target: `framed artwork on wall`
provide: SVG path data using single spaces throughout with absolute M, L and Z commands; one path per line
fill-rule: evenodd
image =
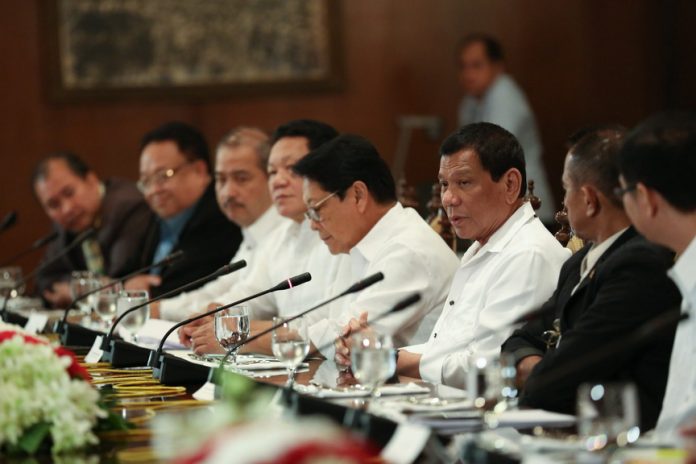
M 46 59 L 49 97 L 54 101 L 76 101 L 138 97 L 204 99 L 230 95 L 255 95 L 332 90 L 340 87 L 343 75 L 339 50 L 339 1 L 334 0 L 45 0 L 41 5 L 43 39 Z

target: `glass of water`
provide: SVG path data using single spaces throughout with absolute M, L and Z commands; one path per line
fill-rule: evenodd
M 72 301 L 78 300 L 75 304 L 83 319 L 89 317 L 95 302 L 95 297 L 91 295 L 85 298 L 82 298 L 84 295 L 95 290 L 100 287 L 100 280 L 92 271 L 73 271 L 71 274 L 70 287 Z
M 117 301 L 117 313 L 119 317 L 126 311 L 134 307 L 145 303 L 149 298 L 148 292 L 144 290 L 124 290 L 119 293 Z M 122 326 L 127 329 L 136 341 L 136 334 L 149 318 L 150 312 L 149 305 L 145 305 L 129 314 L 121 321 Z
M 7 298 L 14 298 L 22 294 L 24 290 L 24 286 L 22 283 L 22 269 L 18 266 L 8 266 L 6 267 L 0 267 L 0 296 Z
M 294 382 L 295 372 L 297 368 L 308 354 L 310 345 L 307 326 L 306 322 L 302 317 L 289 322 L 280 317 L 273 317 L 273 325 L 280 325 L 272 332 L 272 350 L 274 355 L 279 361 L 283 362 L 288 370 L 288 380 L 286 387 L 291 388 Z
M 214 325 L 216 338 L 222 347 L 228 351 L 237 344 L 245 341 L 248 337 L 250 328 L 248 310 L 247 306 L 234 306 L 215 313 L 215 321 Z M 236 355 L 237 347 L 230 354 L 231 363 L 236 363 Z
M 396 368 L 396 355 L 391 335 L 380 334 L 371 329 L 358 332 L 351 337 L 351 367 L 354 376 L 362 386 L 370 389 L 372 399 L 379 396 L 378 388 L 394 375 Z
M 583 384 L 578 388 L 577 401 L 578 431 L 587 451 L 600 452 L 605 451 L 608 445 L 626 446 L 636 441 L 640 437 L 638 399 L 635 385 L 631 383 L 610 383 L 608 384 Z
M 104 328 L 108 329 L 117 313 L 117 300 L 122 289 L 120 282 L 114 282 L 113 284 L 95 293 L 95 297 L 94 308 L 95 312 L 100 319 Z M 102 279 L 102 285 L 108 284 L 108 282 Z

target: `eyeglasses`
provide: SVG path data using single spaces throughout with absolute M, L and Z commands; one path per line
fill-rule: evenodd
M 186 166 L 191 163 L 187 161 L 177 167 L 158 171 L 148 176 L 141 177 L 136 184 L 137 188 L 143 193 L 153 185 L 157 186 L 161 186 Z
M 636 190 L 637 186 L 636 184 L 630 184 L 625 187 L 617 187 L 613 189 L 613 194 L 614 192 L 615 197 L 621 199 L 624 195 L 633 191 Z
M 321 222 L 322 220 L 321 215 L 320 217 L 319 211 L 324 203 L 332 197 L 338 194 L 340 191 L 336 191 L 323 198 L 317 202 L 312 206 L 307 208 L 307 210 L 305 213 L 305 217 L 309 220 L 316 222 Z

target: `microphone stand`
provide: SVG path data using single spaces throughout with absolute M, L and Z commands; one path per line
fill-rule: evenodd
M 11 288 L 4 299 L 2 307 L 0 310 L 2 320 L 5 321 L 7 314 L 7 304 L 12 291 L 16 290 L 24 285 L 39 272 L 46 268 L 49 265 L 61 259 L 85 240 L 90 237 L 96 232 L 95 228 L 91 227 L 80 234 L 68 245 L 59 252 L 47 260 L 39 264 L 34 270 L 29 273 Z
M 65 310 L 62 319 L 56 322 L 54 326 L 54 332 L 60 335 L 61 344 L 65 346 L 91 346 L 97 336 L 104 334 L 102 332 L 89 329 L 78 324 L 69 324 L 67 321 L 70 309 L 74 307 L 76 303 L 94 294 L 106 289 L 122 283 L 133 277 L 149 270 L 155 267 L 167 265 L 179 259 L 183 256 L 183 251 L 179 250 L 162 259 L 158 262 L 143 267 L 115 280 L 83 294 L 75 298 L 68 306 Z
M 162 384 L 169 385 L 204 383 L 208 375 L 208 368 L 196 365 L 175 357 L 167 357 L 162 353 L 164 345 L 168 337 L 177 329 L 187 324 L 212 315 L 227 308 L 238 305 L 272 292 L 289 289 L 307 282 L 311 280 L 311 276 L 308 272 L 293 277 L 269 289 L 257 293 L 234 302 L 219 307 L 180 322 L 171 327 L 162 338 L 156 350 L 151 352 L 147 363 L 153 370 L 152 374 L 154 379 L 159 379 Z M 199 368 L 190 368 L 193 364 Z
M 113 323 L 108 333 L 102 341 L 101 349 L 103 350 L 102 361 L 109 362 L 115 367 L 128 367 L 143 366 L 147 362 L 150 350 L 131 343 L 112 339 L 117 325 L 127 316 L 135 311 L 147 306 L 152 303 L 168 297 L 186 289 L 197 286 L 222 276 L 243 268 L 247 265 L 245 259 L 240 261 L 225 265 L 208 275 L 195 280 L 184 285 L 164 293 L 145 302 L 132 307 L 122 313 Z

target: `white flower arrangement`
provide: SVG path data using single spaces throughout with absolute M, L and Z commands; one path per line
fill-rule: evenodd
M 23 333 L 20 329 L 2 324 L 0 331 L 0 452 L 33 454 L 50 438 L 52 454 L 68 452 L 98 443 L 98 439 L 92 431 L 100 418 L 106 418 L 108 413 L 100 404 L 100 393 L 84 378 L 87 374 L 77 365 L 73 356 L 68 352 L 59 348 L 55 349 L 43 340 Z

